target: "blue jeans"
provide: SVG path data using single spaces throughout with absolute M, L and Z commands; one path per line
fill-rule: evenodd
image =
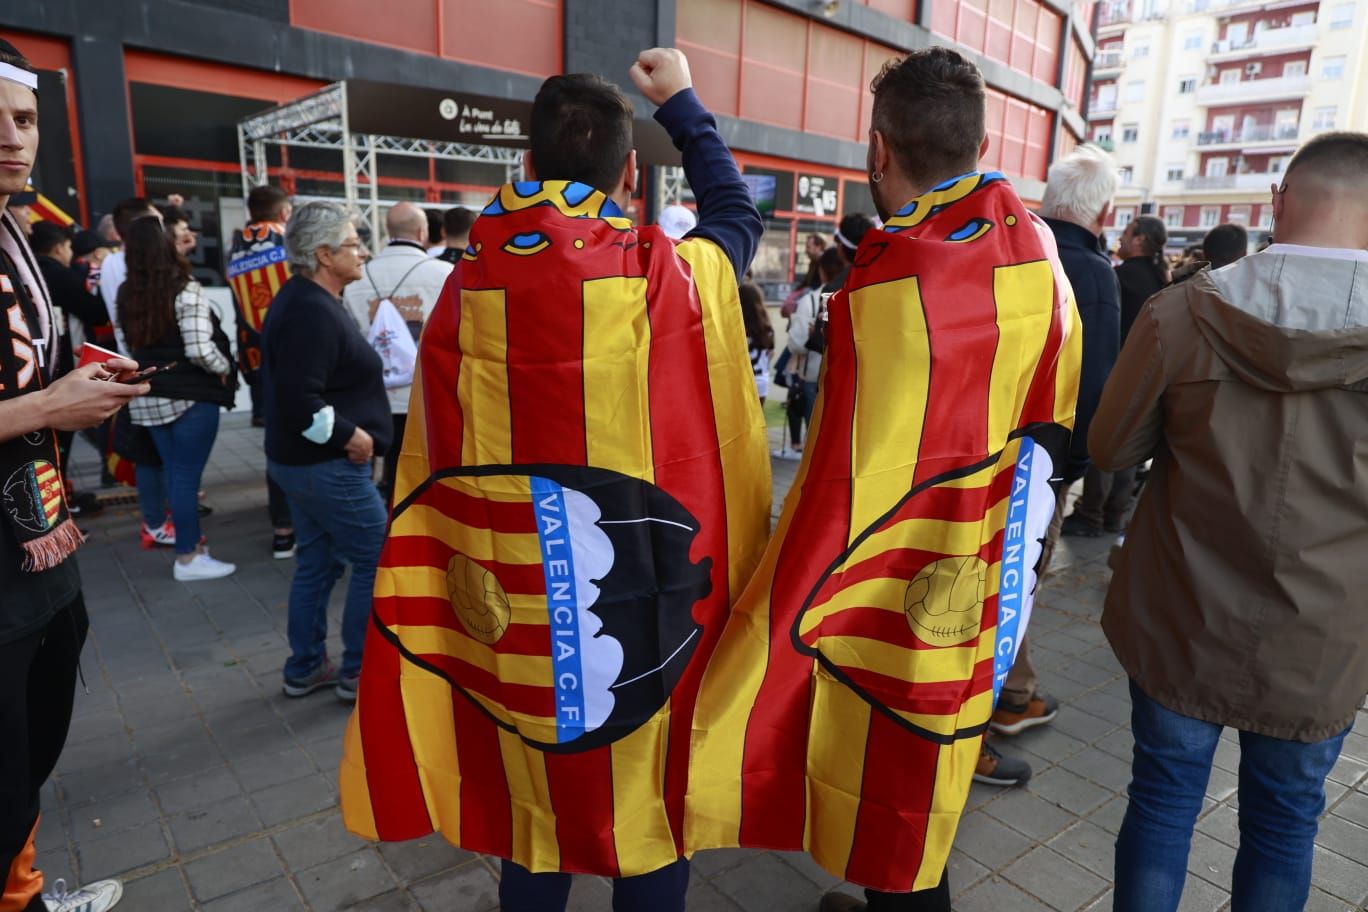
M 201 537 L 198 510 L 198 496 L 202 475 L 215 441 L 220 420 L 220 405 L 208 402 L 196 402 L 176 420 L 168 424 L 148 428 L 162 461 L 167 493 L 176 534 L 175 550 L 178 555 L 189 554 L 197 550 Z M 139 489 L 145 520 L 149 511 L 140 484 Z
M 1135 740 L 1130 802 L 1116 843 L 1114 912 L 1170 912 L 1178 907 L 1183 888 L 1193 828 L 1200 810 L 1222 726 L 1173 713 L 1145 695 L 1132 680 L 1132 728 Z M 1312 744 L 1240 731 L 1241 755 L 1238 786 L 1240 843 L 1232 876 L 1232 912 L 1291 912 L 1303 909 L 1310 889 L 1314 842 L 1325 801 L 1324 780 L 1339 756 L 1346 731 Z
M 612 908 L 615 912 L 684 912 L 689 876 L 689 860 L 681 858 L 671 864 L 646 874 L 614 880 Z M 499 888 L 500 907 L 503 912 L 563 912 L 567 904 L 573 875 L 560 873 L 535 874 L 509 860 L 503 860 Z
M 144 525 L 154 530 L 162 526 L 166 518 L 167 501 L 166 476 L 163 466 L 149 466 L 142 463 L 135 463 L 135 480 L 139 505 Z
M 297 466 L 268 462 L 268 472 L 286 494 L 293 518 L 297 549 L 289 600 L 287 631 L 291 654 L 283 669 L 286 678 L 299 679 L 309 676 L 326 658 L 327 610 L 331 590 L 349 562 L 352 569 L 343 612 L 342 629 L 343 653 L 340 675 L 348 678 L 359 674 L 377 564 L 386 534 L 387 514 L 371 475 L 371 466 L 340 458 L 321 463 Z

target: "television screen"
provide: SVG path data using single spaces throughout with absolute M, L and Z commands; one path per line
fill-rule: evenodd
M 776 204 L 777 179 L 774 175 L 747 173 L 742 175 L 757 208 L 762 216 L 769 216 L 774 214 Z

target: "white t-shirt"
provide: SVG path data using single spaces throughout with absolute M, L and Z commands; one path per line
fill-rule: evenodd
M 100 292 L 113 327 L 118 351 L 122 354 L 128 355 L 128 349 L 117 316 L 117 292 L 125 280 L 127 273 L 126 259 L 124 250 L 118 250 L 108 255 L 101 264 L 100 281 Z

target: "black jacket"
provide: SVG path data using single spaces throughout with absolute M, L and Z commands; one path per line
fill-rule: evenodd
M 311 280 L 296 276 L 283 285 L 272 303 L 262 330 L 262 366 L 265 396 L 265 450 L 269 459 L 285 465 L 308 465 L 345 457 L 345 446 L 359 425 L 373 438 L 374 454 L 383 456 L 390 446 L 393 430 L 391 412 L 383 380 L 383 364 L 341 301 Z M 327 408 L 331 407 L 332 432 L 322 444 L 303 436 L 313 425 L 326 426 Z
M 1123 344 L 1135 319 L 1143 305 L 1148 299 L 1166 286 L 1163 274 L 1158 266 L 1151 259 L 1144 257 L 1137 257 L 1126 261 L 1115 268 L 1116 275 L 1120 286 L 1121 302 L 1121 313 L 1120 336 Z
M 109 319 L 102 298 L 87 291 L 85 286 L 75 269 L 63 265 L 55 259 L 41 255 L 36 257 L 39 270 L 48 289 L 52 304 L 63 311 L 69 320 L 73 318 L 80 320 L 84 328 L 86 339 L 93 339 L 96 327 L 109 325 Z M 74 361 L 69 331 L 59 342 L 59 355 L 58 368 L 60 373 L 65 373 L 72 369 Z
M 1083 329 L 1083 351 L 1079 392 L 1068 464 L 1064 474 L 1065 481 L 1070 482 L 1082 477 L 1088 466 L 1087 436 L 1090 423 L 1098 405 L 1102 390 L 1118 356 L 1120 344 L 1120 295 L 1117 277 L 1104 250 L 1102 239 L 1074 223 L 1047 218 L 1046 222 L 1055 236 L 1062 266 L 1072 286 Z

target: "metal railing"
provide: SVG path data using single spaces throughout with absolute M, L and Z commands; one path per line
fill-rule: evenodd
M 1196 102 L 1201 105 L 1246 101 L 1305 95 L 1310 91 L 1310 78 L 1305 75 L 1258 79 L 1249 79 L 1225 83 L 1209 83 L 1198 88 Z
M 1254 190 L 1267 189 L 1270 183 L 1279 183 L 1283 176 L 1281 172 L 1254 172 L 1252 173 L 1231 174 L 1216 176 L 1195 176 L 1184 179 L 1183 184 L 1184 188 L 1191 191 L 1214 190 Z
M 1286 140 L 1295 140 L 1299 134 L 1299 127 L 1295 125 L 1261 125 L 1239 130 L 1227 131 L 1223 130 L 1202 132 L 1198 134 L 1197 146 L 1201 146 Z

